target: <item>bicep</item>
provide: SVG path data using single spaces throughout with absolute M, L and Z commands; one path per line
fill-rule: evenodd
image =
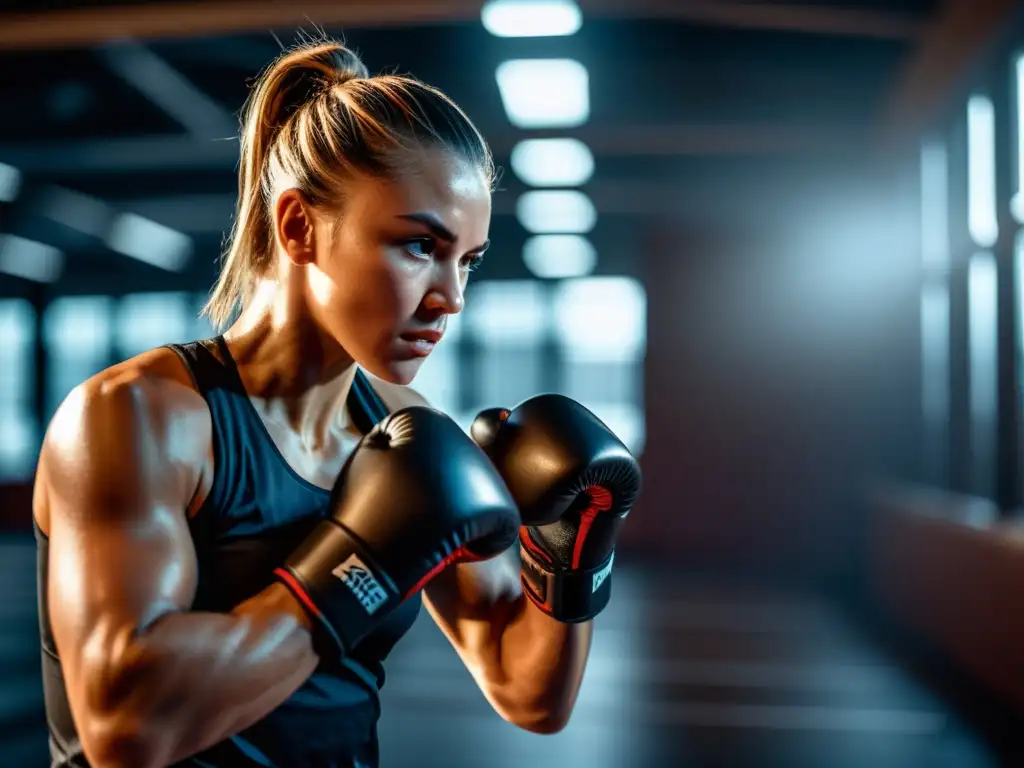
M 517 548 L 513 547 L 500 555 L 482 562 L 458 564 L 445 569 L 426 586 L 423 593 L 425 606 L 435 622 L 468 664 L 479 661 L 478 657 L 492 648 L 496 639 L 495 634 L 508 620 L 518 605 L 522 593 L 520 579 L 520 565 Z
M 164 420 L 154 413 L 152 399 L 140 387 L 115 385 L 109 392 L 73 394 L 53 419 L 39 463 L 44 482 L 49 523 L 48 602 L 50 621 L 74 709 L 80 712 L 102 708 L 103 691 L 89 684 L 115 677 L 117 658 L 135 635 L 166 612 L 188 608 L 195 594 L 196 560 L 185 512 L 189 497 L 189 469 L 168 455 Z

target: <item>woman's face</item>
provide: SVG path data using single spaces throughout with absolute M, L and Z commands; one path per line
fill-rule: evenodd
M 430 150 L 408 165 L 409 170 L 399 180 L 360 177 L 347 187 L 341 218 L 317 224 L 315 259 L 308 283 L 308 301 L 318 323 L 363 367 L 376 376 L 394 383 L 409 384 L 442 335 L 449 315 L 462 311 L 467 278 L 487 248 L 491 209 L 491 192 L 480 170 L 458 156 Z

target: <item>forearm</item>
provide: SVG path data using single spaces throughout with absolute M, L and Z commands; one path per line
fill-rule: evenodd
M 93 758 L 94 765 L 163 767 L 194 755 L 257 722 L 286 700 L 314 670 L 317 662 L 305 620 L 287 591 L 276 584 L 229 613 L 183 613 L 167 615 L 124 647 L 111 666 L 115 683 L 104 691 L 102 737 L 94 742 L 101 753 Z
M 519 596 L 491 636 L 498 637 L 491 660 L 497 667 L 489 677 L 493 681 L 492 692 L 495 703 L 518 725 L 532 731 L 551 732 L 564 727 L 573 709 L 589 655 L 593 626 L 592 621 L 571 624 L 560 622 L 546 615 L 524 596 Z

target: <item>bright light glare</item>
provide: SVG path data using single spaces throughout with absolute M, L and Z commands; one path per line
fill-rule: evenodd
M 592 201 L 582 192 L 571 190 L 539 190 L 525 193 L 517 200 L 517 217 L 522 226 L 528 231 L 535 234 L 582 234 L 591 231 L 596 223 L 597 213 Z
M 0 272 L 41 283 L 52 283 L 58 280 L 64 270 L 64 253 L 57 248 L 32 240 L 13 235 L 0 235 Z
M 590 179 L 594 171 L 594 157 L 587 145 L 578 139 L 571 138 L 528 139 L 519 143 L 513 149 L 511 155 L 511 166 L 517 177 L 526 184 L 538 187 L 570 187 L 583 185 Z
M 532 237 L 524 244 L 523 259 L 528 269 L 537 277 L 555 279 L 582 277 L 590 274 L 596 266 L 597 255 L 593 245 L 584 237 L 577 235 L 540 235 Z
M 991 248 L 998 239 L 995 181 L 995 126 L 994 107 L 991 100 L 982 96 L 972 96 L 968 103 L 968 219 L 970 234 L 975 243 L 984 248 Z
M 520 128 L 562 128 L 577 127 L 587 122 L 590 114 L 588 72 L 580 62 L 568 59 L 507 60 L 498 66 L 496 76 L 499 91 L 507 116 L 513 125 Z
M 564 281 L 558 285 L 554 305 L 554 316 L 556 332 L 567 358 L 575 362 L 635 362 L 641 357 L 646 347 L 647 308 L 645 291 L 639 281 L 629 277 L 590 277 Z
M 491 0 L 483 5 L 480 18 L 486 30 L 497 37 L 539 37 L 572 35 L 579 30 L 582 24 L 582 15 L 579 8 L 573 0 Z
M 169 271 L 181 271 L 186 265 L 192 253 L 192 241 L 187 235 L 133 213 L 123 213 L 116 219 L 107 240 L 108 246 L 113 250 L 135 259 Z

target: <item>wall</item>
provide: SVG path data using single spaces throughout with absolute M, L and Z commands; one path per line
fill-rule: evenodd
M 849 190 L 847 203 L 802 201 L 802 212 L 779 225 L 719 232 L 665 224 L 651 234 L 648 270 L 649 323 L 645 397 L 647 418 L 646 492 L 629 534 L 634 545 L 690 565 L 820 577 L 843 576 L 859 563 L 864 517 L 864 480 L 877 474 L 913 477 L 918 469 L 918 278 L 913 248 L 907 248 L 908 217 L 892 215 L 899 190 L 874 182 Z

